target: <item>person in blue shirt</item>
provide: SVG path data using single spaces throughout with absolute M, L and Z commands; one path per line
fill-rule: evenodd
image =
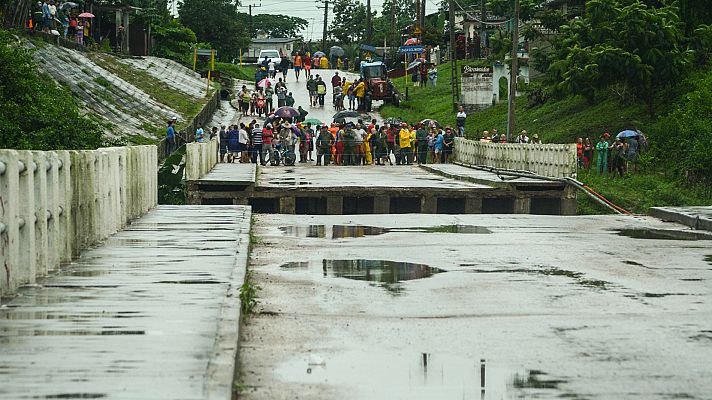
M 177 149 L 175 138 L 175 126 L 176 119 L 175 117 L 170 121 L 168 122 L 168 126 L 166 132 L 166 156 L 171 154 Z
M 202 127 L 203 126 L 199 124 L 197 129 L 196 131 L 195 138 L 196 142 L 202 143 L 205 141 L 204 138 L 204 131 Z
M 438 129 L 437 135 L 435 136 L 434 143 L 434 152 L 435 154 L 434 163 L 440 163 L 441 161 L 442 154 L 444 145 L 444 137 L 442 133 L 442 130 Z

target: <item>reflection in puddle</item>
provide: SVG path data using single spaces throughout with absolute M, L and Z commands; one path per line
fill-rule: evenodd
M 639 239 L 675 240 L 685 240 L 689 241 L 704 240 L 712 240 L 712 235 L 704 233 L 692 231 L 665 230 L 663 229 L 625 229 L 618 232 L 618 235 Z
M 284 226 L 279 228 L 285 235 L 298 237 L 317 238 L 331 237 L 332 239 L 347 238 L 356 238 L 379 235 L 394 232 L 438 233 L 480 234 L 488 234 L 492 232 L 485 227 L 470 225 L 446 225 L 431 227 L 385 228 L 383 227 L 358 225 L 332 225 L 329 230 L 326 225 L 310 225 L 306 226 Z
M 274 373 L 287 382 L 310 384 L 325 384 L 350 392 L 349 398 L 378 399 L 406 399 L 421 398 L 433 399 L 502 400 L 528 398 L 532 395 L 551 397 L 571 395 L 560 390 L 558 385 L 566 381 L 550 378 L 538 371 L 517 370 L 495 366 L 478 359 L 429 353 L 393 353 L 357 351 L 320 355 L 309 353 L 278 366 Z
M 383 260 L 366 260 L 362 259 L 352 260 L 331 260 L 323 259 L 322 264 L 322 272 L 324 277 L 336 277 L 356 280 L 373 282 L 380 285 L 393 294 L 400 294 L 404 290 L 400 284 L 404 281 L 427 278 L 437 273 L 446 272 L 440 269 L 421 264 Z M 291 262 L 282 265 L 281 268 L 290 269 L 308 269 L 311 262 Z

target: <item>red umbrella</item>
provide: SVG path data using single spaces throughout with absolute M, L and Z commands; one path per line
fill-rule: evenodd
M 77 16 L 80 18 L 92 18 L 96 17 L 92 14 L 88 12 L 84 12 L 80 14 Z
M 420 40 L 416 38 L 410 38 L 403 44 L 406 45 L 415 45 L 420 44 Z

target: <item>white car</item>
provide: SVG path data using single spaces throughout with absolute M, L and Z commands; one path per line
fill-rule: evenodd
M 257 63 L 260 64 L 265 61 L 265 57 L 274 62 L 276 67 L 277 66 L 279 65 L 281 61 L 281 57 L 279 51 L 277 50 L 261 50 L 258 58 Z

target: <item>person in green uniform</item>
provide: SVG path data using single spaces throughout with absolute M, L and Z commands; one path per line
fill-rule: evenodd
M 355 165 L 355 136 L 351 125 L 347 125 L 343 130 L 342 139 L 344 146 L 344 156 L 343 165 Z
M 607 138 L 606 134 L 600 136 L 600 141 L 597 143 L 595 148 L 597 156 L 597 170 L 599 175 L 605 175 L 608 169 L 607 164 L 608 158 L 609 144 L 606 139 Z
M 325 124 L 321 129 L 317 138 L 317 160 L 316 165 L 321 165 L 322 156 L 324 160 L 324 165 L 329 165 L 331 156 L 331 148 L 334 143 L 334 139 L 333 135 L 329 131 Z

